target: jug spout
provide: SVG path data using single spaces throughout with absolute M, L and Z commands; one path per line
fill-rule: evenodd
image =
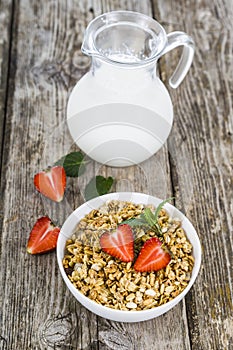
M 81 48 L 81 52 L 82 50 L 83 54 L 90 56 L 97 54 L 98 56 L 98 53 L 95 47 L 94 46 L 94 40 L 93 42 L 91 27 L 89 29 L 89 26 L 86 30 L 83 42 Z
M 81 48 L 81 50 L 83 53 L 83 54 L 87 55 L 91 55 L 92 53 L 92 51 L 91 51 L 89 46 L 87 42 L 88 41 L 83 41 Z
M 94 50 L 93 43 L 91 39 L 90 34 L 88 32 L 88 28 L 85 33 L 84 39 L 81 47 L 81 51 L 86 55 L 91 56 L 95 54 L 96 50 Z

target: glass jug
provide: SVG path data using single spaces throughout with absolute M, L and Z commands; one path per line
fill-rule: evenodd
M 92 60 L 90 71 L 83 76 L 73 89 L 68 102 L 67 119 L 69 130 L 73 139 L 80 149 L 93 159 L 101 163 L 112 166 L 127 166 L 140 163 L 156 153 L 164 144 L 168 137 L 172 127 L 173 117 L 173 107 L 168 91 L 157 75 L 156 70 L 156 65 L 159 58 L 170 50 L 179 46 L 184 46 L 182 55 L 177 67 L 169 81 L 171 87 L 176 88 L 181 83 L 189 69 L 192 62 L 194 51 L 194 43 L 191 37 L 182 32 L 173 32 L 167 35 L 162 26 L 153 19 L 143 14 L 129 11 L 116 11 L 103 14 L 93 20 L 87 27 L 82 47 L 82 53 L 91 56 Z

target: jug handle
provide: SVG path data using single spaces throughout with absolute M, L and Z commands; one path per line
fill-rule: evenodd
M 180 46 L 184 46 L 183 49 L 182 55 L 178 64 L 173 74 L 169 80 L 169 83 L 172 88 L 177 88 L 183 80 L 185 77 L 191 65 L 193 60 L 194 52 L 195 45 L 193 40 L 190 36 L 183 32 L 177 31 L 173 32 L 172 32 L 167 35 L 167 44 L 161 54 L 162 55 L 170 51 L 175 48 Z

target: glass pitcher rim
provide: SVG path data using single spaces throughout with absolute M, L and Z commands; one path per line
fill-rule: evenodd
M 134 11 L 122 10 L 117 11 L 111 11 L 101 14 L 90 21 L 86 29 L 82 45 L 81 50 L 84 54 L 98 58 L 112 64 L 115 64 L 128 67 L 143 66 L 155 61 L 160 57 L 167 43 L 167 35 L 165 30 L 161 24 L 152 17 L 142 13 Z M 131 17 L 144 19 L 148 24 L 153 24 L 154 28 L 156 26 L 161 40 L 156 51 L 149 57 L 143 60 L 131 62 L 124 62 L 113 59 L 105 55 L 99 51 L 95 44 L 95 39 L 101 28 L 107 27 L 111 23 L 106 23 L 107 17 L 108 19 L 112 16 L 131 16 Z M 138 27 L 151 31 L 149 25 L 145 29 L 141 25 L 137 23 Z M 120 23 L 114 22 L 119 25 Z

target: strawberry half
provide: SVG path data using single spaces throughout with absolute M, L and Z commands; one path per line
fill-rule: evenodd
M 171 258 L 169 253 L 163 250 L 162 246 L 162 242 L 156 237 L 153 237 L 145 242 L 141 249 L 137 259 L 134 265 L 134 269 L 137 271 L 141 272 L 150 271 L 157 271 L 167 266 L 170 261 Z
M 37 220 L 37 221 L 33 227 L 31 232 L 29 238 L 27 246 L 27 252 L 31 254 L 37 254 L 47 252 L 56 248 L 57 240 L 60 230 L 60 228 L 53 225 L 51 221 L 48 217 L 42 217 Z
M 130 226 L 126 224 L 122 224 L 124 225 L 119 225 L 117 229 L 114 231 L 110 233 L 107 232 L 103 234 L 100 238 L 100 244 L 103 251 L 114 257 L 119 259 L 124 262 L 129 262 L 133 260 L 134 258 L 134 239 L 132 230 Z
M 59 202 L 63 199 L 66 183 L 66 174 L 64 168 L 61 166 L 56 166 L 51 168 L 47 171 L 43 171 L 39 173 L 37 173 L 34 177 L 34 184 L 37 190 L 45 196 L 54 201 Z

